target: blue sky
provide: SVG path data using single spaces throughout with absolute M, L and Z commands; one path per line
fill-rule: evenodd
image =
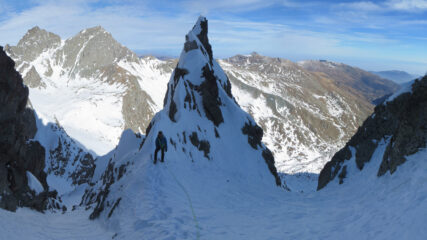
M 78 0 L 71 1 L 55 0 L 26 0 L 22 1 L 0 0 L 0 45 L 10 44 L 15 45 L 28 29 L 36 25 L 47 30 L 58 34 L 63 38 L 71 37 L 82 29 L 98 25 L 102 26 L 124 45 L 137 52 L 173 56 L 178 56 L 182 48 L 185 34 L 190 30 L 199 15 L 205 15 L 209 21 L 209 36 L 215 57 L 220 58 L 232 56 L 236 54 L 245 54 L 255 51 L 264 55 L 286 58 L 295 61 L 310 59 L 325 59 L 357 66 L 369 70 L 383 70 L 398 69 L 421 75 L 427 73 L 427 0 L 340 1 L 246 0 L 231 0 L 203 1 L 188 0 L 178 1 L 155 0 L 140 1 L 128 0 L 88 1 Z

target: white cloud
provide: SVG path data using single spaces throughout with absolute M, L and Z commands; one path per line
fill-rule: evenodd
M 213 11 L 232 12 L 242 12 L 255 10 L 265 8 L 280 3 L 280 0 L 272 0 L 268 1 L 262 0 L 232 0 L 234 1 L 226 0 L 218 0 L 214 1 L 210 0 L 188 0 L 183 3 L 183 7 L 194 12 L 197 12 L 204 15 L 207 15 Z
M 125 6 L 111 6 L 94 9 L 85 4 L 76 4 L 68 2 L 55 3 L 49 2 L 21 12 L 13 14 L 8 18 L 0 22 L 0 46 L 8 43 L 13 45 L 16 44 L 26 31 L 36 25 L 47 30 L 58 34 L 63 38 L 71 37 L 82 29 L 95 26 L 100 25 L 107 29 L 118 41 L 132 49 L 151 48 L 151 49 L 162 48 L 175 48 L 183 43 L 185 34 L 191 27 L 197 16 L 178 17 L 176 16 L 163 16 L 159 15 L 139 4 L 137 9 L 134 5 Z
M 298 21 L 282 23 L 258 22 L 236 17 L 237 14 L 220 14 L 215 9 L 232 7 L 242 9 L 251 3 L 256 7 L 263 2 L 259 0 L 230 2 L 222 1 L 207 6 L 210 26 L 209 30 L 211 42 L 216 57 L 227 57 L 235 54 L 256 51 L 266 55 L 288 58 L 295 60 L 303 60 L 300 58 L 321 58 L 346 57 L 350 59 L 354 57 L 369 59 L 374 55 L 379 57 L 387 55 L 385 51 L 389 51 L 387 58 L 399 49 L 399 42 L 379 33 L 375 34 L 369 34 L 361 32 L 346 31 L 354 26 L 365 26 L 369 23 L 384 26 L 386 21 L 367 15 L 358 14 L 356 10 L 351 13 L 343 12 L 344 16 L 326 14 L 327 18 L 319 18 L 316 23 L 308 19 L 306 23 Z M 36 25 L 47 30 L 58 34 L 63 38 L 71 37 L 84 28 L 100 25 L 113 34 L 118 41 L 131 49 L 154 53 L 159 53 L 178 56 L 182 48 L 185 34 L 190 30 L 199 14 L 198 10 L 190 11 L 183 7 L 180 12 L 162 12 L 152 8 L 149 3 L 127 1 L 122 4 L 116 4 L 95 8 L 84 2 L 62 2 L 44 1 L 37 6 L 18 13 L 12 13 L 8 18 L 0 19 L 0 46 L 8 43 L 14 45 L 25 33 L 29 29 Z M 352 6 L 361 9 L 375 9 L 369 2 Z M 383 47 L 388 45 L 392 46 L 384 51 Z M 400 56 L 396 52 L 395 59 Z M 304 25 L 310 23 L 310 28 Z M 409 59 L 415 57 L 404 56 Z M 314 23 L 321 27 L 315 27 Z
M 339 8 L 356 11 L 361 12 L 367 12 L 390 11 L 423 11 L 427 10 L 427 0 L 387 0 L 383 2 L 361 1 L 342 3 L 337 5 Z
M 362 11 L 376 11 L 383 10 L 383 8 L 379 5 L 370 1 L 363 1 L 359 2 L 355 2 L 345 3 L 339 4 L 340 7 L 353 10 Z
M 386 4 L 389 8 L 394 10 L 409 11 L 423 11 L 427 10 L 427 0 L 390 0 L 386 2 Z

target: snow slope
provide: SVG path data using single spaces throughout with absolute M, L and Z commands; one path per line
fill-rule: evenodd
M 408 161 L 393 175 L 387 174 L 379 179 L 374 175 L 381 162 L 381 153 L 384 147 L 379 147 L 375 156 L 366 167 L 367 171 L 355 171 L 351 181 L 344 185 L 338 185 L 338 180 L 319 192 L 303 193 L 279 191 L 268 189 L 257 189 L 252 191 L 248 188 L 236 189 L 225 181 L 218 181 L 214 191 L 218 188 L 225 189 L 219 197 L 211 193 L 211 189 L 203 188 L 204 183 L 203 178 L 198 179 L 199 183 L 189 182 L 186 177 L 170 171 L 172 159 L 161 165 L 152 165 L 146 171 L 150 173 L 150 178 L 139 179 L 132 184 L 123 186 L 123 190 L 135 190 L 129 205 L 117 208 L 107 224 L 106 220 L 89 221 L 87 212 L 79 210 L 62 214 L 42 214 L 26 209 L 19 209 L 15 214 L 0 209 L 0 230 L 5 239 L 110 239 L 117 233 L 115 239 L 261 239 L 396 239 L 425 239 L 427 235 L 425 224 L 425 214 L 427 207 L 427 177 L 425 173 L 427 153 L 425 149 L 409 157 Z M 129 214 L 126 218 L 116 219 L 119 214 Z M 199 185 L 198 190 L 191 190 L 195 185 Z M 183 189 L 189 191 L 189 199 Z M 137 159 L 140 166 L 142 160 Z
M 22 75 L 25 83 L 30 89 L 30 101 L 45 122 L 58 122 L 68 134 L 94 153 L 98 155 L 106 154 L 117 145 L 121 132 L 129 127 L 135 131 L 143 133 L 154 113 L 160 109 L 165 91 L 165 86 L 172 70 L 169 65 L 149 57 L 140 59 L 131 51 L 114 40 L 110 34 L 100 27 L 96 27 L 84 30 L 69 39 L 63 40 L 54 34 L 36 27 L 29 30 L 16 46 L 7 46 L 6 50 L 9 55 L 16 63 L 16 68 Z M 146 91 L 150 92 L 149 96 Z

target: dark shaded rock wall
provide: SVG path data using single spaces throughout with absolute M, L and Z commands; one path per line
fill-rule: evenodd
M 46 179 L 46 174 L 43 170 L 45 166 L 45 150 L 39 142 L 31 140 L 35 135 L 37 131 L 34 114 L 32 110 L 26 108 L 29 93 L 27 88 L 23 83 L 22 77 L 14 68 L 15 63 L 7 55 L 0 46 L 0 153 L 0 207 L 13 211 L 18 207 L 30 207 L 41 211 L 46 208 L 48 193 L 45 191 L 38 195 L 28 187 L 27 171 L 32 173 L 41 183 L 45 190 L 48 189 Z
M 416 80 L 412 86 L 412 92 L 403 93 L 392 101 L 376 106 L 374 114 L 366 119 L 362 126 L 358 130 L 345 147 L 335 154 L 331 161 L 327 163 L 319 175 L 318 186 L 318 190 L 324 187 L 339 174 L 341 184 L 346 174 L 345 161 L 352 158 L 351 147 L 355 148 L 355 160 L 359 169 L 362 170 L 366 162 L 369 162 L 381 139 L 389 139 L 381 164 L 378 170 L 378 176 L 381 176 L 388 172 L 392 174 L 398 169 L 396 168 L 407 160 L 404 157 L 415 153 L 421 148 L 426 147 L 427 135 L 427 75 L 421 79 Z

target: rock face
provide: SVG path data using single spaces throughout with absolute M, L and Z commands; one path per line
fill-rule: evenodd
M 30 109 L 26 108 L 28 97 L 28 89 L 23 83 L 23 81 L 19 73 L 15 71 L 13 60 L 8 57 L 0 46 L 0 104 L 2 107 L 0 109 L 0 207 L 13 211 L 18 207 L 30 207 L 42 211 L 47 207 L 48 187 L 44 170 L 45 164 L 45 150 L 38 141 L 32 140 L 37 131 L 34 112 Z M 27 172 L 30 172 L 42 184 L 43 192 L 37 192 L 28 185 Z
M 323 188 L 338 175 L 341 184 L 346 175 L 346 166 L 350 159 L 354 159 L 358 169 L 363 170 L 365 163 L 370 161 L 381 140 L 387 139 L 387 143 L 377 175 L 381 176 L 388 172 L 393 173 L 397 170 L 398 166 L 406 161 L 405 157 L 418 152 L 420 148 L 425 148 L 427 140 L 427 76 L 415 81 L 400 93 L 396 93 L 383 103 L 377 106 L 373 115 L 365 120 L 363 124 L 358 130 L 345 147 L 335 154 L 331 161 L 326 164 L 319 177 L 318 185 L 318 189 Z
M 59 36 L 36 27 L 29 30 L 16 46 L 6 46 L 6 53 L 16 61 L 16 68 L 24 77 L 24 83 L 30 87 L 31 102 L 42 118 L 50 122 L 58 121 L 69 134 L 88 148 L 99 154 L 104 154 L 114 148 L 123 130 L 129 128 L 136 132 L 144 132 L 151 118 L 161 107 L 161 99 L 164 95 L 164 87 L 159 91 L 157 85 L 165 83 L 174 66 L 172 61 L 165 63 L 150 57 L 138 58 L 136 54 L 116 41 L 111 34 L 98 26 L 81 31 L 76 35 L 66 40 L 61 40 Z M 63 105 L 47 105 L 46 102 L 55 102 L 60 101 Z

